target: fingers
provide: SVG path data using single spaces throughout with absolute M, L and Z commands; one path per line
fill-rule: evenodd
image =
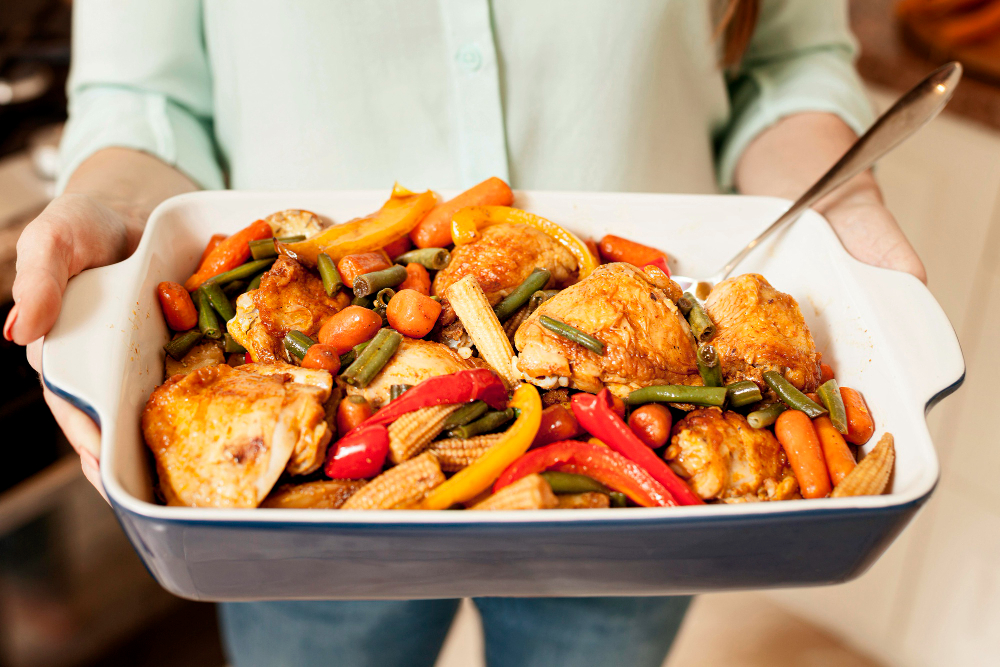
M 43 387 L 43 395 L 52 413 L 71 445 L 82 457 L 87 456 L 96 466 L 100 453 L 100 430 L 90 417 L 63 399 L 57 396 L 48 389 Z
M 99 469 L 95 462 L 93 462 L 81 456 L 81 467 L 84 474 L 88 481 L 94 486 L 104 499 L 105 501 L 110 503 L 100 477 Z

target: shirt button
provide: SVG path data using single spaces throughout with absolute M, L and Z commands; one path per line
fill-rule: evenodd
M 474 72 L 480 69 L 483 59 L 480 48 L 474 44 L 467 44 L 458 49 L 456 55 L 456 59 L 460 66 L 469 72 Z

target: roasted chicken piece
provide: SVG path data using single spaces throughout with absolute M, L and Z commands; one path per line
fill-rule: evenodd
M 222 347 L 218 341 L 205 339 L 196 345 L 179 361 L 174 359 L 168 354 L 165 358 L 165 377 L 170 377 L 179 374 L 186 374 L 205 367 L 225 363 L 225 357 Z
M 741 414 L 729 411 L 723 412 L 717 409 L 700 409 L 690 412 L 674 426 L 671 442 L 664 455 L 668 463 L 691 487 L 703 500 L 723 500 L 728 502 L 752 500 L 782 500 L 795 497 L 798 487 L 781 446 L 769 430 L 752 428 Z
M 256 507 L 269 493 L 296 451 L 324 450 L 331 437 L 323 405 L 330 392 L 320 387 L 296 382 L 293 373 L 263 374 L 245 366 L 236 368 L 219 364 L 169 379 L 152 393 L 142 414 L 143 436 L 155 459 L 162 494 L 168 505 L 211 507 Z
M 443 296 L 448 287 L 467 275 L 473 275 L 478 281 L 490 304 L 494 305 L 511 293 L 536 268 L 548 269 L 552 274 L 546 288 L 561 288 L 573 282 L 577 276 L 578 269 L 576 260 L 570 252 L 550 236 L 527 225 L 503 223 L 484 228 L 479 239 L 471 243 L 458 246 L 452 251 L 450 264 L 436 275 L 432 287 L 433 295 Z M 441 317 L 444 326 L 456 320 L 453 310 L 445 302 Z
M 770 370 L 780 373 L 792 384 L 803 392 L 813 392 L 819 384 L 821 374 L 818 355 L 810 332 L 802 316 L 797 303 L 792 297 L 773 288 L 764 277 L 758 274 L 745 274 L 724 281 L 715 286 L 705 303 L 705 309 L 717 327 L 717 333 L 711 341 L 718 353 L 725 382 L 730 383 L 743 380 L 752 380 L 770 397 L 775 397 L 763 380 L 763 372 Z
M 259 506 L 266 508 L 295 509 L 339 509 L 347 499 L 367 483 L 365 480 L 321 480 L 299 484 L 289 484 L 283 485 L 274 490 Z
M 599 266 L 591 275 L 545 302 L 521 324 L 515 335 L 515 343 L 519 353 L 514 365 L 530 382 L 544 388 L 566 386 L 594 393 L 606 386 L 617 396 L 624 397 L 633 389 L 656 384 L 702 385 L 697 366 L 694 347 L 688 324 L 675 305 L 675 300 L 681 296 L 680 288 L 656 269 L 646 272 L 624 262 Z M 538 321 L 543 314 L 596 337 L 605 345 L 603 357 L 543 327 Z
M 484 364 L 476 359 L 464 359 L 445 345 L 425 340 L 403 337 L 396 352 L 371 383 L 366 388 L 346 387 L 347 395 L 363 395 L 376 410 L 390 401 L 390 387 L 395 384 L 415 385 L 431 377 L 455 373 L 459 371 L 480 367 Z
M 341 291 L 331 297 L 326 296 L 321 279 L 295 260 L 282 256 L 262 278 L 259 289 L 244 293 L 236 300 L 236 315 L 226 326 L 235 340 L 249 351 L 255 362 L 289 361 L 282 342 L 286 333 L 294 329 L 314 338 L 328 318 L 348 305 L 349 297 Z

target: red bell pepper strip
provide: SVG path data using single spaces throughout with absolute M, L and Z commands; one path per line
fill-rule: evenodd
M 492 370 L 482 369 L 464 370 L 453 374 L 431 377 L 418 384 L 381 409 L 364 422 L 359 428 L 370 425 L 391 423 L 403 415 L 421 408 L 444 404 L 465 403 L 477 400 L 483 400 L 495 410 L 501 410 L 506 406 L 507 394 L 505 386 Z
M 611 449 L 586 442 L 566 440 L 529 451 L 508 467 L 501 475 L 494 486 L 494 492 L 530 474 L 551 470 L 583 474 L 602 483 L 612 489 L 623 493 L 639 505 L 645 507 L 665 507 L 678 505 L 670 492 L 638 465 Z
M 670 270 L 665 257 L 659 257 L 643 265 L 645 266 L 654 266 L 662 270 L 666 275 L 668 279 L 672 275 Z
M 362 426 L 352 431 L 350 438 L 344 438 L 331 449 L 323 471 L 332 479 L 364 479 L 374 477 L 380 473 L 389 450 L 389 437 L 386 427 L 379 425 L 367 427 Z
M 613 411 L 611 393 L 606 388 L 596 395 L 581 393 L 572 397 L 571 406 L 575 416 L 582 427 L 593 436 L 597 438 L 622 455 L 640 466 L 669 491 L 680 505 L 704 504 L 702 499 L 695 494 L 685 482 L 681 479 L 647 446 L 635 435 L 624 421 Z

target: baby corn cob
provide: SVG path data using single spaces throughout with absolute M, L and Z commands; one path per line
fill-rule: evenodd
M 518 328 L 527 318 L 531 312 L 530 306 L 526 304 L 516 311 L 503 325 L 504 331 L 510 341 L 513 345 L 514 336 Z
M 446 472 L 456 472 L 470 465 L 488 451 L 500 438 L 503 434 L 481 435 L 466 439 L 456 438 L 442 440 L 431 443 L 428 450 L 437 456 L 441 469 Z
M 392 463 L 398 464 L 415 456 L 425 449 L 430 442 L 440 434 L 448 417 L 465 404 L 458 403 L 432 406 L 418 409 L 412 412 L 405 414 L 388 427 L 389 441 L 389 458 Z
M 444 482 L 445 478 L 433 454 L 426 452 L 388 470 L 369 482 L 346 501 L 340 508 L 345 509 L 402 509 L 411 506 L 417 502 L 429 491 Z
M 514 353 L 511 343 L 479 284 L 473 276 L 469 275 L 450 286 L 445 295 L 472 340 L 478 349 L 481 357 L 512 387 L 519 380 L 512 368 Z
M 830 495 L 834 497 L 843 497 L 867 495 L 880 495 L 885 490 L 892 472 L 895 458 L 893 436 L 889 433 L 885 433 L 874 448 L 836 487 Z
M 506 487 L 469 509 L 474 510 L 510 510 L 553 509 L 558 505 L 558 501 L 549 484 L 539 474 L 531 474 Z
M 598 492 L 585 492 L 574 494 L 566 494 L 558 496 L 558 509 L 571 509 L 610 508 L 610 500 L 608 495 Z

